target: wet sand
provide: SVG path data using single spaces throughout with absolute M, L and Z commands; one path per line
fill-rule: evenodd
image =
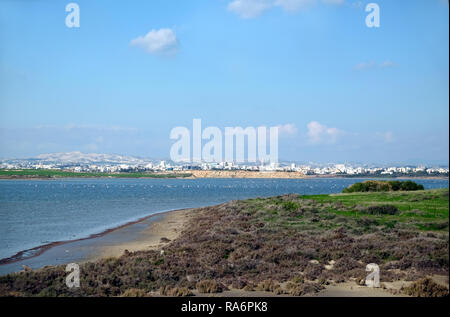
M 105 244 L 100 248 L 96 254 L 91 254 L 87 260 L 92 261 L 108 257 L 119 257 L 127 250 L 131 252 L 138 251 L 142 251 L 160 249 L 166 244 L 178 237 L 187 221 L 192 215 L 192 209 L 184 209 L 164 213 L 155 221 L 151 221 L 145 229 L 140 231 L 134 239 L 118 243 Z

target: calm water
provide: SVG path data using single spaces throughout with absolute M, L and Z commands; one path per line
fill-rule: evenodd
M 309 179 L 305 180 L 271 179 L 203 179 L 191 180 L 169 179 L 66 179 L 62 180 L 0 180 L 0 259 L 10 257 L 18 252 L 52 242 L 82 238 L 158 212 L 170 210 L 211 205 L 231 200 L 278 195 L 290 193 L 309 194 L 319 194 L 336 193 L 362 179 Z M 448 187 L 448 180 L 416 180 L 428 189 Z

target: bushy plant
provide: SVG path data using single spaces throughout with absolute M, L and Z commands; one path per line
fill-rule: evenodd
M 218 293 L 223 291 L 223 289 L 219 283 L 214 280 L 205 280 L 198 282 L 196 285 L 197 290 L 201 293 Z
M 416 297 L 444 297 L 449 295 L 449 289 L 436 283 L 430 278 L 425 278 L 415 282 L 411 285 L 403 290 L 405 294 Z
M 344 189 L 342 193 L 366 192 L 377 192 L 398 191 L 409 191 L 424 190 L 423 185 L 416 183 L 412 181 L 378 181 L 370 180 L 360 183 L 356 183 Z
M 375 205 L 367 207 L 365 211 L 366 212 L 369 214 L 376 215 L 394 215 L 398 213 L 399 211 L 397 207 L 393 205 L 385 204 L 381 205 Z
M 295 211 L 299 209 L 300 208 L 299 204 L 296 203 L 292 201 L 287 201 L 285 202 L 284 202 L 283 206 L 285 210 L 290 211 Z

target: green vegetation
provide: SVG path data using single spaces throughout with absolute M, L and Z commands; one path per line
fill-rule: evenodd
M 285 196 L 262 199 L 252 199 L 240 202 L 245 205 L 247 210 L 253 215 L 258 217 L 258 221 L 263 221 L 274 227 L 293 228 L 300 230 L 328 230 L 343 226 L 347 229 L 355 232 L 370 231 L 388 226 L 410 230 L 433 231 L 448 231 L 449 203 L 449 193 L 448 189 L 431 190 L 410 192 L 376 192 L 330 195 L 289 195 L 290 199 L 286 202 Z
M 115 178 L 180 178 L 189 177 L 192 175 L 189 173 L 154 173 L 140 172 L 118 173 L 105 173 L 83 172 L 71 172 L 58 170 L 38 169 L 33 169 L 11 170 L 0 169 L 0 178 L 102 178 L 106 177 Z
M 360 183 L 356 183 L 343 190 L 343 193 L 364 192 L 376 192 L 397 191 L 409 191 L 424 190 L 424 186 L 409 180 L 407 181 L 375 181 L 371 180 Z
M 195 209 L 190 212 L 189 220 L 179 237 L 165 244 L 163 253 L 158 250 L 131 252 L 126 251 L 120 258 L 110 258 L 80 265 L 80 288 L 68 289 L 64 283 L 66 274 L 64 266 L 49 267 L 34 271 L 27 271 L 0 277 L 0 296 L 150 296 L 155 295 L 178 296 L 191 296 L 192 292 L 203 293 L 222 292 L 229 288 L 236 288 L 244 291 L 261 290 L 275 294 L 288 294 L 296 296 L 319 292 L 324 285 L 353 280 L 358 283 L 367 276 L 365 269 L 368 263 L 378 263 L 382 272 L 381 283 L 402 280 L 418 282 L 402 292 L 415 296 L 442 296 L 449 293 L 447 288 L 439 288 L 423 278 L 433 274 L 448 275 L 449 261 L 449 189 L 437 190 L 351 193 L 347 194 L 304 196 L 296 194 L 231 202 L 215 206 Z
M 398 226 L 411 229 L 416 228 L 420 230 L 435 230 L 448 231 L 449 205 L 449 193 L 448 189 L 438 189 L 436 190 L 430 190 L 410 192 L 381 192 L 357 193 L 334 195 L 302 196 L 302 199 L 312 199 L 324 206 L 330 206 L 326 208 L 329 212 L 339 216 L 344 216 L 350 219 L 356 219 L 365 218 L 373 220 L 380 224 L 391 222 L 396 222 Z M 392 212 L 374 212 L 374 206 L 377 210 L 380 206 L 384 206 L 383 208 L 391 208 Z M 332 206 L 340 206 L 338 208 Z

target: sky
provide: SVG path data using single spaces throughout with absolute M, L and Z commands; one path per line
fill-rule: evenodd
M 89 153 L 121 154 L 155 158 L 168 158 L 173 142 L 168 136 L 174 127 L 183 126 L 192 129 L 193 119 L 201 118 L 203 127 L 279 126 L 279 160 L 304 162 L 345 162 L 449 165 L 449 15 L 448 0 L 375 1 L 380 9 L 380 26 L 369 28 L 366 24 L 366 5 L 371 1 L 335 0 L 185 0 L 120 1 L 86 0 L 74 1 L 80 9 L 79 27 L 66 27 L 66 5 L 72 1 L 52 0 L 0 0 L 0 158 L 25 158 L 44 153 L 79 151 Z

